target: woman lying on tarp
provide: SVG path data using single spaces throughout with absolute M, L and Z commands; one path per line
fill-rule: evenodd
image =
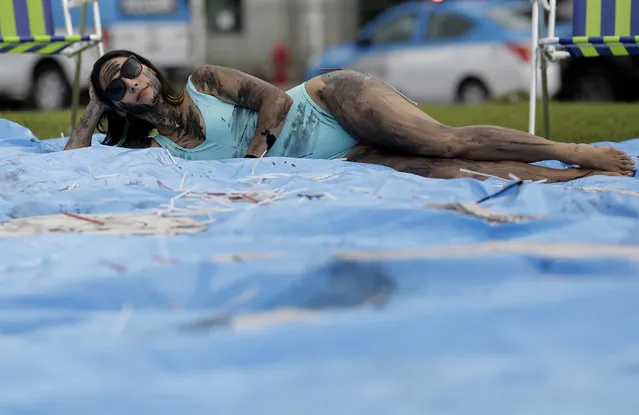
M 385 165 L 397 170 L 427 177 L 452 178 L 473 175 L 460 169 L 505 177 L 511 173 L 523 179 L 565 181 L 593 174 L 633 176 L 634 162 L 624 152 L 613 148 L 554 142 L 519 131 L 495 126 L 449 127 L 438 122 L 420 110 L 390 86 L 373 77 L 349 70 L 334 71 L 314 78 L 285 92 L 267 82 L 233 69 L 207 65 L 196 70 L 189 78 L 185 90 L 176 93 L 161 73 L 151 62 L 130 51 L 113 51 L 102 56 L 94 65 L 90 80 L 90 102 L 64 149 L 72 149 L 90 146 L 92 134 L 96 128 L 107 136 L 102 144 L 134 148 L 163 147 L 175 156 L 195 160 L 272 156 L 325 159 L 345 158 L 350 161 Z M 527 164 L 544 160 L 558 160 L 581 168 L 553 169 Z M 159 134 L 149 136 L 155 129 Z

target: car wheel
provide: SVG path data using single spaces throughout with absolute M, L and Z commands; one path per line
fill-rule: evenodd
M 458 89 L 457 96 L 457 100 L 459 103 L 472 105 L 484 103 L 489 97 L 489 93 L 487 88 L 481 81 L 473 79 L 469 79 L 461 83 Z
M 46 111 L 54 110 L 62 108 L 68 105 L 68 101 L 71 93 L 71 89 L 60 68 L 54 64 L 44 64 L 37 68 L 34 75 L 33 87 L 31 97 L 32 103 L 35 108 Z
M 604 71 L 597 68 L 590 68 L 577 78 L 574 82 L 573 96 L 575 100 L 587 102 L 610 102 L 615 100 L 615 94 L 614 89 Z

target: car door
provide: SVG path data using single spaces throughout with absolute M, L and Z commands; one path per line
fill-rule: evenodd
M 0 54 L 0 97 L 21 100 L 26 99 L 31 88 L 32 74 L 32 70 L 34 62 L 39 55 L 29 54 Z
M 475 35 L 475 29 L 479 23 L 472 17 L 451 8 L 432 8 L 425 17 L 425 22 L 419 34 L 419 47 L 414 48 L 412 53 L 403 57 L 403 69 L 401 75 L 405 82 L 411 85 L 410 95 L 414 100 L 425 103 L 452 103 L 456 97 L 456 92 L 463 77 L 481 68 L 482 62 L 486 59 L 485 52 L 485 46 Z
M 422 23 L 422 12 L 420 7 L 405 8 L 391 13 L 371 27 L 363 34 L 364 42 L 360 42 L 360 58 L 350 66 L 350 68 L 364 73 L 371 74 L 401 89 L 405 85 L 396 85 L 401 79 L 402 57 L 417 46 L 417 34 L 418 28 Z

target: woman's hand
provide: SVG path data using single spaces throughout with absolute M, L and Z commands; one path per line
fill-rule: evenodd
M 89 96 L 90 100 L 89 99 L 89 104 L 99 110 L 102 110 L 102 112 L 109 110 L 109 106 L 98 98 L 92 83 L 90 79 L 88 83 Z
M 89 91 L 90 101 L 78 123 L 75 127 L 64 149 L 67 150 L 81 148 L 90 146 L 93 133 L 97 127 L 102 116 L 110 109 L 108 105 L 103 102 L 97 97 L 90 81 L 89 82 Z

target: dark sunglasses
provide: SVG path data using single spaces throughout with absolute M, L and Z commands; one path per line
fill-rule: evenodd
M 107 99 L 115 102 L 123 99 L 126 94 L 127 87 L 122 78 L 133 79 L 139 76 L 143 69 L 142 64 L 133 56 L 131 56 L 122 64 L 119 77 L 111 81 L 105 90 L 103 96 Z

